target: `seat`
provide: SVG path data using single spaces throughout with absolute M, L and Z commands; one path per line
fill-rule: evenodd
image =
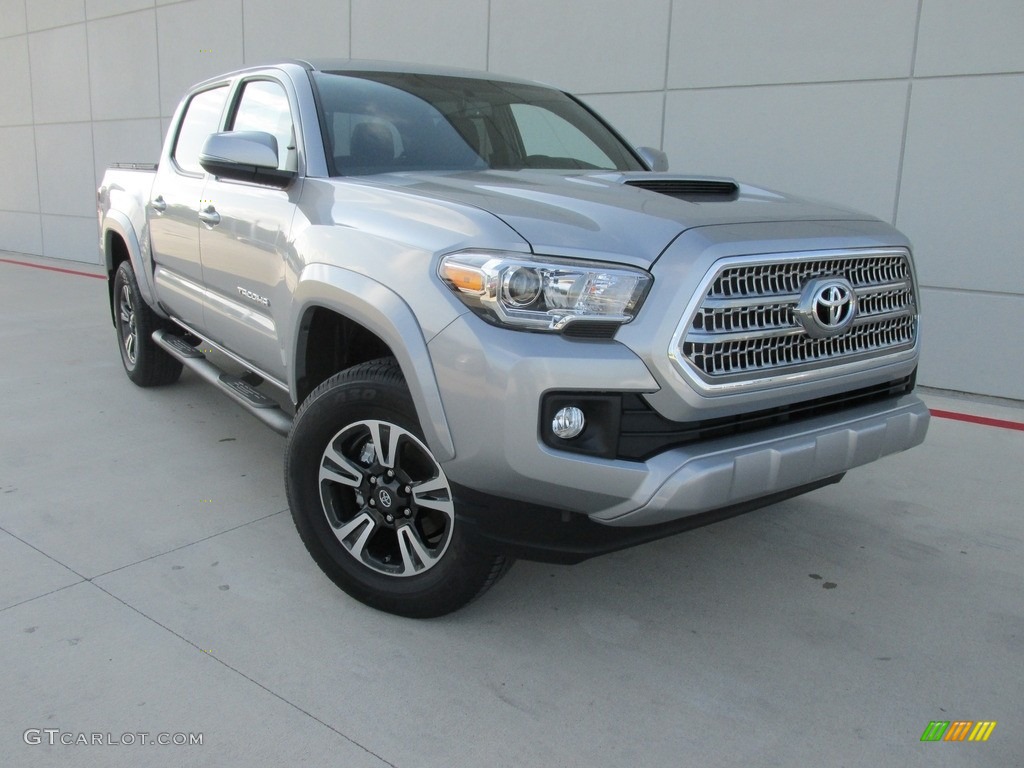
M 349 164 L 354 167 L 363 168 L 372 167 L 376 168 L 394 165 L 395 159 L 395 143 L 388 125 L 378 122 L 360 122 L 353 129 L 350 140 L 350 155 Z

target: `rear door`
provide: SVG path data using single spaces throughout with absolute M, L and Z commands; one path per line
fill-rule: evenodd
M 286 189 L 211 177 L 205 189 L 199 233 L 206 290 L 206 326 L 211 338 L 252 364 L 254 368 L 281 381 L 287 380 L 285 359 L 278 333 L 278 319 L 288 306 L 289 294 L 285 281 L 291 250 L 289 232 L 301 186 L 301 175 Z M 296 111 L 283 84 L 272 76 L 260 75 L 243 79 L 239 84 L 227 121 L 227 130 L 268 132 L 277 138 L 279 169 L 298 170 L 300 154 L 296 137 L 300 135 L 294 116 Z
M 168 160 L 159 165 L 148 205 L 151 246 L 155 267 L 154 277 L 158 299 L 171 314 L 199 330 L 204 330 L 203 271 L 200 253 L 199 230 L 199 214 L 207 175 L 198 163 L 200 150 L 208 135 L 219 130 L 229 90 L 225 82 L 194 94 L 185 106 Z

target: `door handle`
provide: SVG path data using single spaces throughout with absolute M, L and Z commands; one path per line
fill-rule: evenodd
M 167 204 L 162 195 L 159 195 L 151 201 L 151 207 L 156 213 L 161 214 L 165 212 L 167 208 Z
M 214 226 L 220 223 L 221 219 L 220 215 L 212 205 L 209 205 L 200 211 L 198 215 L 199 219 L 209 226 Z

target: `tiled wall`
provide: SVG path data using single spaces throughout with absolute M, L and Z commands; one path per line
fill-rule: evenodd
M 1024 12 L 1023 0 L 789 0 L 785 3 L 749 0 L 224 0 L 0 0 L 0 169 L 0 249 L 96 262 L 94 191 L 103 168 L 112 160 L 155 162 L 170 114 L 188 84 L 228 69 L 280 56 L 347 56 L 406 60 L 480 68 L 547 81 L 582 95 L 636 143 L 663 147 L 675 170 L 724 175 L 853 206 L 897 224 L 915 241 L 926 315 L 925 353 L 920 378 L 928 385 L 1024 399 Z

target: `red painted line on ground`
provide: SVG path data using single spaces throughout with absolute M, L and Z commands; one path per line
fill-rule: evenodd
M 29 267 L 45 270 L 99 279 L 106 279 L 106 275 L 100 275 L 74 270 L 49 266 L 3 258 L 0 258 L 0 262 Z
M 1024 431 L 1024 423 L 1012 421 L 972 415 L 936 409 L 930 409 L 930 413 L 935 417 L 965 422 L 975 424 L 1013 430 Z

